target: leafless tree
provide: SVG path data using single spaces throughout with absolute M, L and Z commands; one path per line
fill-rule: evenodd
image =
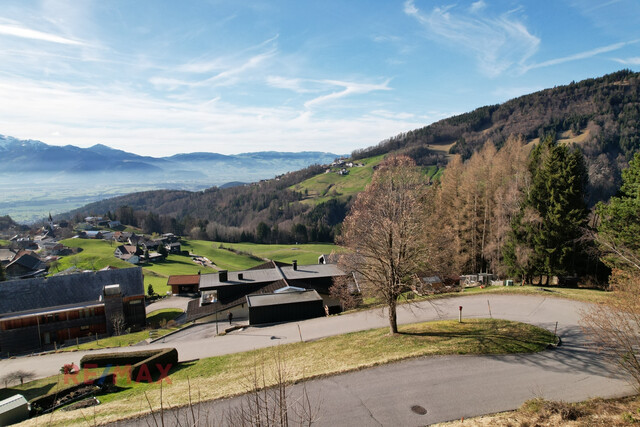
M 425 185 L 426 180 L 410 158 L 405 156 L 393 156 L 384 160 L 375 173 L 370 184 L 358 196 L 348 216 L 343 223 L 343 232 L 338 242 L 353 251 L 355 256 L 343 258 L 346 270 L 356 272 L 362 279 L 361 288 L 365 294 L 381 297 L 387 307 L 391 334 L 397 334 L 396 304 L 399 297 L 408 289 L 417 272 L 423 268 L 426 260 L 426 249 L 423 218 Z
M 115 335 L 117 336 L 122 335 L 125 329 L 126 325 L 125 319 L 123 315 L 121 314 L 116 314 L 111 317 L 111 324 L 113 328 L 114 334 Z

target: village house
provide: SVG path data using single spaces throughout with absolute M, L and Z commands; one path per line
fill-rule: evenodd
M 140 260 L 140 256 L 144 253 L 142 249 L 137 246 L 133 245 L 120 245 L 115 249 L 114 254 L 115 257 L 133 264 L 138 264 Z
M 46 274 L 46 267 L 44 262 L 32 251 L 21 251 L 17 253 L 12 261 L 4 267 L 7 278 L 14 279 L 30 278 L 31 277 L 42 276 Z
M 88 336 L 113 334 L 118 325 L 115 320 L 122 319 L 119 325 L 135 330 L 144 327 L 146 323 L 144 299 L 144 287 L 141 267 L 74 274 L 41 278 L 0 282 L 0 353 L 5 355 L 50 349 Z

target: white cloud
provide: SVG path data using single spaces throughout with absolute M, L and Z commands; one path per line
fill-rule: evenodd
M 640 57 L 631 57 L 626 59 L 618 58 L 614 58 L 614 61 L 618 62 L 625 65 L 640 65 Z
M 427 31 L 428 36 L 437 42 L 442 42 L 453 46 L 457 49 L 474 57 L 483 73 L 491 77 L 496 77 L 518 64 L 522 64 L 538 50 L 540 39 L 530 33 L 525 25 L 514 16 L 514 11 L 502 14 L 496 17 L 487 16 L 484 12 L 484 2 L 475 2 L 468 11 L 455 6 L 435 7 L 428 13 L 421 12 L 415 5 L 414 0 L 407 0 L 404 5 L 404 10 L 406 14 L 415 18 L 422 24 Z
M 0 34 L 21 38 L 42 41 L 53 43 L 69 45 L 76 45 L 81 46 L 86 44 L 80 41 L 67 38 L 54 34 L 44 32 L 28 28 L 18 25 L 12 25 L 0 24 Z
M 47 143 L 63 145 L 70 144 L 85 147 L 98 143 L 141 154 L 159 156 L 198 151 L 218 152 L 227 154 L 265 149 L 284 151 L 301 151 L 320 147 L 324 150 L 341 153 L 372 145 L 389 136 L 424 125 L 422 118 L 413 118 L 408 115 L 381 114 L 352 117 L 318 118 L 311 111 L 280 106 L 269 108 L 246 107 L 225 103 L 218 99 L 195 103 L 193 99 L 167 100 L 158 98 L 120 86 L 82 86 L 52 82 L 5 78 L 0 81 L 0 99 L 12 99 L 12 103 L 0 103 L 0 128 L 4 134 L 27 139 L 39 139 Z M 371 90 L 384 90 L 387 84 L 371 85 L 328 80 L 326 84 L 342 86 L 347 93 L 365 93 Z
M 381 84 L 374 84 L 362 83 L 348 82 L 333 80 L 323 80 L 319 82 L 338 87 L 342 87 L 343 90 L 320 96 L 306 102 L 305 102 L 304 106 L 308 108 L 330 101 L 332 101 L 353 94 L 363 94 L 375 91 L 382 91 L 391 90 L 388 85 L 391 80 L 388 80 Z
M 486 8 L 486 4 L 483 0 L 479 0 L 471 4 L 469 11 L 473 13 L 478 12 Z
M 600 54 L 618 50 L 630 44 L 638 43 L 638 40 L 630 42 L 623 42 L 617 43 L 570 55 L 561 58 L 557 58 L 530 65 L 524 66 L 523 69 L 525 72 L 531 69 L 540 68 L 556 65 L 563 63 L 589 58 Z

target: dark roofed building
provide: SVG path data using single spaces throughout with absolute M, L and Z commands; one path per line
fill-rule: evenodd
M 251 325 L 256 324 L 273 323 L 295 321 L 309 319 L 325 315 L 324 305 L 322 297 L 314 290 L 298 289 L 292 291 L 278 292 L 282 289 L 277 290 L 273 293 L 269 294 L 263 294 L 247 295 L 246 297 L 249 313 L 249 322 Z
M 141 268 L 130 268 L 41 278 L 0 282 L 0 350 L 3 354 L 23 352 L 50 348 L 76 338 L 94 334 L 102 335 L 110 331 L 114 316 L 123 315 L 127 328 L 137 329 L 145 326 L 144 288 Z M 112 290 L 105 293 L 105 288 Z
M 346 275 L 336 264 L 308 265 L 298 266 L 296 261 L 291 264 L 271 261 L 247 270 L 232 272 L 223 271 L 211 274 L 204 274 L 200 275 L 199 290 L 202 298 L 190 302 L 187 311 L 187 321 L 205 318 L 212 321 L 211 316 L 220 311 L 231 310 L 235 319 L 249 317 L 246 295 L 265 294 L 270 294 L 279 289 L 287 287 L 295 287 L 307 290 L 315 290 L 323 300 L 323 305 L 327 305 L 333 313 L 341 311 L 340 301 L 329 296 L 329 289 L 333 283 L 333 278 Z
M 6 265 L 5 271 L 8 278 L 17 278 L 32 277 L 38 275 L 43 275 L 46 273 L 45 264 L 35 254 L 29 253 L 19 253 L 16 256 L 13 261 Z

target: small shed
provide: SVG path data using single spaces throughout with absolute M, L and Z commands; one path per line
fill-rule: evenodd
M 0 402 L 0 425 L 5 426 L 18 423 L 29 418 L 29 406 L 27 401 L 24 396 L 17 394 Z
M 325 316 L 324 304 L 322 299 L 316 290 L 293 291 L 289 290 L 284 292 L 269 294 L 255 294 L 246 296 L 249 312 L 249 324 L 253 325 L 255 324 L 274 323 L 296 321 Z

